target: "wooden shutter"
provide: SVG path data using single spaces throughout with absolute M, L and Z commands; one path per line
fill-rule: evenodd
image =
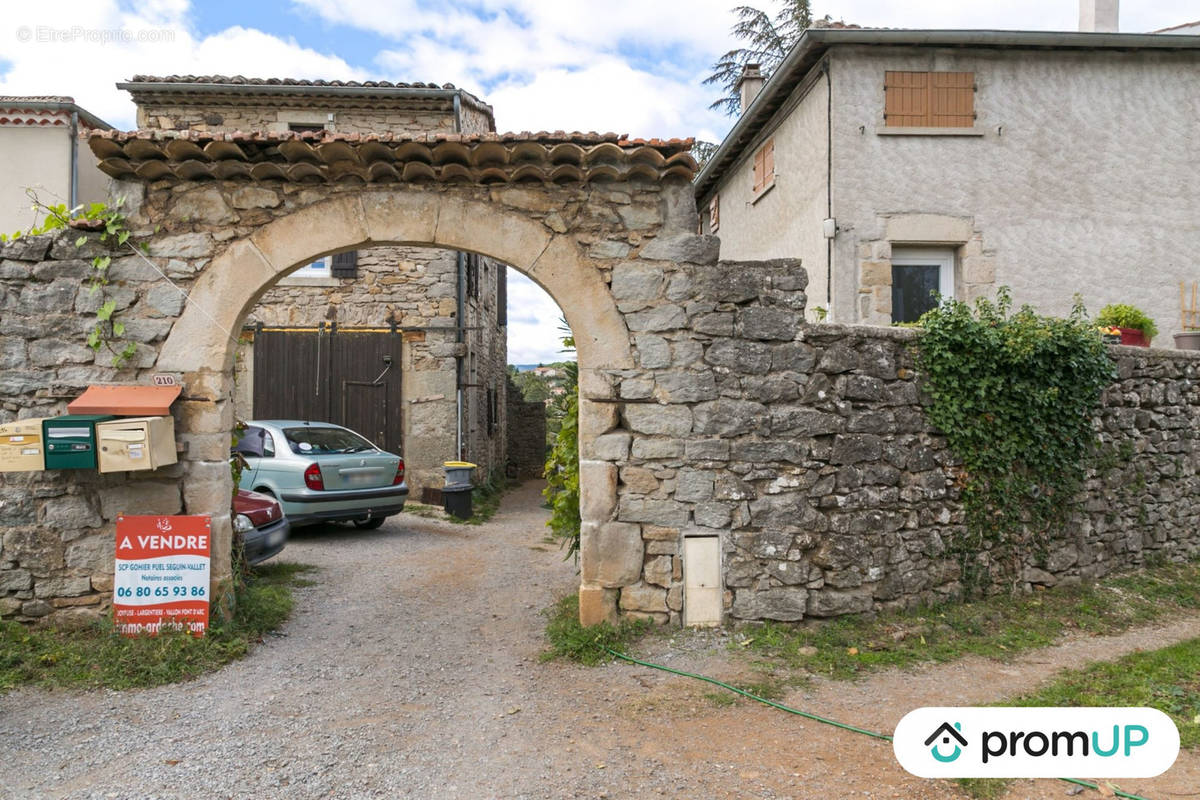
M 497 286 L 497 327 L 503 327 L 507 325 L 507 267 L 498 263 Z
M 974 74 L 970 72 L 933 72 L 931 76 L 931 125 L 935 127 L 970 127 L 974 125 Z
M 889 127 L 970 127 L 974 125 L 974 72 L 916 72 L 886 71 L 885 76 L 885 124 Z
M 765 143 L 755 154 L 753 163 L 754 175 L 753 192 L 758 193 L 773 183 L 774 177 L 774 158 L 773 153 L 774 143 L 772 138 Z
M 709 207 L 710 221 L 710 233 L 718 230 L 720 222 L 719 194 L 714 194 L 710 201 Z
M 331 267 L 331 276 L 334 278 L 346 278 L 353 279 L 357 278 L 357 251 L 347 251 L 349 252 L 339 253 L 332 256 Z

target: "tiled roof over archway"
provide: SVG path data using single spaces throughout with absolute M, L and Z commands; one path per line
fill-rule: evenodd
M 491 134 L 435 134 L 413 137 L 312 132 L 246 132 L 220 133 L 181 131 L 107 131 L 90 136 L 90 145 L 105 173 L 121 179 L 192 181 L 210 179 L 279 180 L 318 183 L 354 182 L 371 183 L 419 182 L 493 184 L 535 182 L 564 184 L 640 180 L 656 182 L 671 178 L 691 180 L 698 165 L 689 153 L 693 139 L 632 139 L 616 134 L 550 132 Z

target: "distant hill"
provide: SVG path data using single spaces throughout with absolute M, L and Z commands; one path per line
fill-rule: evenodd
M 561 361 L 559 362 L 551 362 L 544 364 L 524 364 L 508 365 L 515 367 L 520 372 L 526 372 L 531 371 L 540 366 L 552 366 L 565 364 L 572 362 Z

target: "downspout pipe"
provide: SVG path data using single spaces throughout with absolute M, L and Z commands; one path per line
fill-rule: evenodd
M 463 392 L 464 374 L 464 356 L 458 355 L 456 361 L 456 459 L 465 461 L 466 455 L 464 445 L 464 399 Z M 464 341 L 465 311 L 465 254 L 461 251 L 457 251 L 456 257 L 456 343 L 460 344 Z M 453 98 L 453 124 L 455 133 L 461 133 L 461 93 L 455 92 Z
M 827 195 L 827 219 L 833 218 L 832 193 L 832 91 L 830 61 L 828 56 L 824 62 L 824 70 L 827 86 L 827 177 L 826 181 Z M 833 238 L 828 238 L 827 243 L 826 286 L 827 290 L 826 305 L 827 314 L 830 320 L 834 322 L 832 298 L 832 284 Z
M 79 115 L 77 110 L 72 110 L 69 135 L 70 139 L 70 167 L 69 200 L 68 209 L 74 209 L 78 204 L 79 162 Z

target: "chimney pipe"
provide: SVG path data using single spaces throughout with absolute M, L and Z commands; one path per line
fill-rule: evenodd
M 742 114 L 746 111 L 761 90 L 765 82 L 760 64 L 746 64 L 743 69 L 736 85 L 740 98 L 740 107 Z
M 1119 31 L 1119 0 L 1080 0 L 1079 32 L 1106 32 L 1110 33 Z

